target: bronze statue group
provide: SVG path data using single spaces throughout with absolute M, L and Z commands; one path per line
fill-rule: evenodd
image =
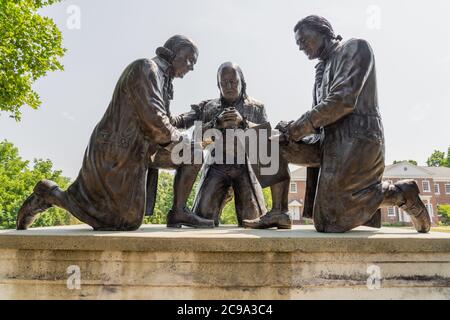
M 303 217 L 312 218 L 317 232 L 340 233 L 361 226 L 381 227 L 381 206 L 399 206 L 408 213 L 417 231 L 427 233 L 431 224 L 427 209 L 421 200 L 416 182 L 412 180 L 400 181 L 394 184 L 382 181 L 385 163 L 384 154 L 385 150 L 383 128 L 378 105 L 374 54 L 367 41 L 359 39 L 342 40 L 325 18 L 312 15 L 299 21 L 294 28 L 295 40 L 300 50 L 311 60 L 317 59 L 312 107 L 296 120 L 277 124 L 279 145 L 280 169 L 269 177 L 260 177 L 249 163 L 174 163 L 170 150 L 179 142 L 182 132 L 200 121 L 203 130 L 214 129 L 222 131 L 232 129 L 246 130 L 268 122 L 264 104 L 247 95 L 245 78 L 241 69 L 236 63 L 226 62 L 218 68 L 217 81 L 220 97 L 191 105 L 191 110 L 178 116 L 171 115 L 169 105 L 173 97 L 172 79 L 182 77 L 193 69 L 198 57 L 198 49 L 192 40 L 185 36 L 175 35 L 157 49 L 155 58 L 136 60 L 126 67 L 118 81 L 111 101 L 104 115 L 92 133 L 78 177 L 66 191 L 61 190 L 53 181 L 41 180 L 19 210 L 17 218 L 17 229 L 22 230 L 29 228 L 38 214 L 55 205 L 65 209 L 95 230 L 114 231 L 137 230 L 141 225 L 145 216 L 152 213 L 156 197 L 159 169 L 175 169 L 173 205 L 167 216 L 167 227 L 179 228 L 185 226 L 199 228 L 213 228 L 219 225 L 220 213 L 233 192 L 239 226 L 249 228 L 269 228 L 290 229 L 292 224 L 288 211 L 289 175 L 284 174 L 289 163 L 308 167 Z M 193 209 L 187 208 L 186 203 L 197 176 L 201 171 L 201 178 Z M 271 190 L 273 206 L 269 212 L 265 206 L 262 189 L 269 186 Z

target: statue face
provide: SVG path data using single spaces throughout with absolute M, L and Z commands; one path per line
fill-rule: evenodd
M 221 93 L 224 98 L 229 101 L 235 101 L 240 97 L 242 88 L 242 82 L 238 73 L 236 70 L 230 67 L 226 67 L 221 70 L 219 77 L 219 85 Z
M 296 31 L 295 35 L 295 39 L 300 51 L 303 51 L 307 57 L 311 60 L 319 58 L 320 54 L 325 46 L 325 37 L 321 34 L 314 30 L 306 26 L 305 26 Z
M 197 61 L 198 55 L 193 48 L 187 47 L 183 47 L 180 51 L 176 53 L 175 57 L 172 62 L 172 66 L 174 74 L 174 77 L 178 78 L 182 78 L 190 71 L 194 70 L 194 66 Z

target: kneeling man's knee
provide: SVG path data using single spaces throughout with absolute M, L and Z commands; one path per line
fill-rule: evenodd
M 324 233 L 344 233 L 350 230 L 352 229 L 345 226 L 341 226 L 337 224 L 333 223 L 333 224 L 326 222 L 322 222 L 320 223 L 315 223 L 314 225 L 317 232 Z

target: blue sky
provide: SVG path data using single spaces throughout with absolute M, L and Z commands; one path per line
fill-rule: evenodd
M 450 30 L 447 23 L 450 2 L 446 0 L 424 1 L 372 1 L 232 0 L 225 1 L 209 0 L 152 0 L 79 0 L 62 2 L 42 10 L 43 14 L 53 18 L 63 33 L 64 45 L 68 50 L 63 60 L 65 71 L 52 73 L 38 81 L 35 86 L 43 102 L 42 107 L 35 111 L 25 106 L 22 121 L 17 123 L 5 114 L 0 114 L 0 139 L 8 139 L 19 147 L 24 159 L 49 158 L 66 176 L 76 177 L 92 130 L 106 109 L 118 77 L 127 64 L 138 58 L 154 56 L 154 50 L 173 34 L 184 34 L 191 37 L 199 45 L 200 53 L 195 70 L 183 79 L 174 81 L 175 95 L 171 108 L 173 115 L 189 110 L 190 104 L 218 96 L 216 74 L 218 66 L 224 61 L 234 61 L 242 67 L 248 84 L 248 94 L 264 102 L 270 122 L 275 125 L 278 121 L 295 119 L 311 107 L 315 62 L 307 60 L 295 45 L 293 27 L 300 18 L 310 14 L 319 14 L 329 19 L 337 33 L 345 38 L 364 38 L 372 44 L 376 59 L 380 108 L 386 135 L 386 161 L 414 159 L 423 165 L 434 149 L 446 150 L 450 143 L 450 91 L 448 87 L 450 76 Z M 79 11 L 79 29 L 74 28 L 74 9 Z

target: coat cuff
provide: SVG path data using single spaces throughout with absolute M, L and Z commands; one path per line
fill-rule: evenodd
M 307 111 L 301 118 L 294 122 L 290 125 L 288 131 L 289 138 L 295 141 L 299 141 L 306 136 L 310 135 L 311 134 L 316 133 L 316 129 L 313 124 L 311 120 L 311 111 Z

